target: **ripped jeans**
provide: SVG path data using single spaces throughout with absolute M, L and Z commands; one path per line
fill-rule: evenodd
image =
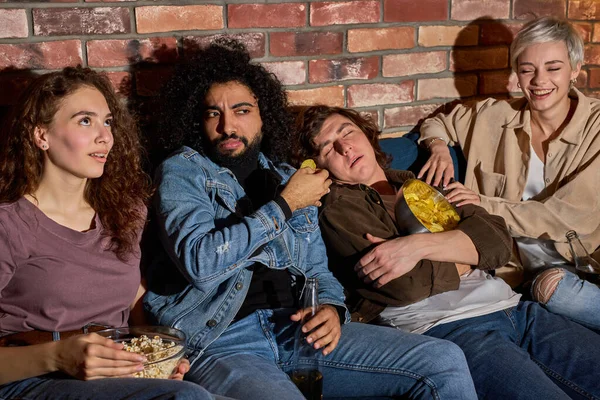
M 580 278 L 575 273 L 563 268 L 553 269 L 539 273 L 532 285 L 532 297 L 539 302 L 547 309 L 552 312 L 566 317 L 578 323 L 594 330 L 600 333 L 600 287 L 594 284 Z M 536 295 L 544 275 L 554 270 L 560 270 L 562 276 L 553 292 L 550 290 L 548 299 L 541 299 Z

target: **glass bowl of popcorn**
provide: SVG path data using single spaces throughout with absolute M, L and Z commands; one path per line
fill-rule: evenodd
M 139 327 L 117 328 L 104 330 L 97 332 L 100 335 L 108 338 L 118 343 L 123 343 L 124 350 L 137 353 L 146 357 L 147 361 L 144 365 L 144 370 L 134 374 L 134 377 L 149 378 L 168 379 L 175 370 L 179 363 L 186 353 L 186 335 L 181 331 L 174 328 L 159 326 L 141 326 Z

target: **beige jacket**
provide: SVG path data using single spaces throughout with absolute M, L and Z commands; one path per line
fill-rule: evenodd
M 450 114 L 437 116 L 426 120 L 421 127 L 421 141 L 429 138 L 440 137 L 451 143 L 460 145 L 467 160 L 465 186 L 481 194 L 481 206 L 490 213 L 503 216 L 513 237 L 545 238 L 555 241 L 557 250 L 567 259 L 571 258 L 565 235 L 568 230 L 576 230 L 588 251 L 592 252 L 600 246 L 600 100 L 588 98 L 575 88 L 570 95 L 579 100 L 572 119 L 559 136 L 549 143 L 544 171 L 546 189 L 532 200 L 521 201 L 527 179 L 531 145 L 530 112 L 526 98 L 506 100 L 487 99 L 470 106 L 458 105 Z

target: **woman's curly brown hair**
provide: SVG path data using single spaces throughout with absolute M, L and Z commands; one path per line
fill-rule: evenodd
M 110 248 L 121 260 L 125 260 L 134 250 L 145 222 L 145 204 L 149 197 L 151 188 L 149 178 L 142 168 L 142 149 L 136 122 L 125 106 L 116 95 L 108 79 L 90 69 L 79 66 L 66 68 L 61 71 L 43 75 L 34 80 L 21 96 L 18 102 L 6 120 L 0 135 L 0 203 L 14 202 L 26 195 L 33 195 L 39 186 L 42 177 L 44 158 L 44 152 L 35 145 L 34 134 L 36 127 L 49 127 L 63 100 L 82 87 L 94 88 L 102 93 L 112 114 L 112 132 L 114 143 L 102 177 L 88 180 L 84 194 L 85 199 L 98 215 L 105 230 L 104 234 L 111 238 Z
M 324 105 L 315 105 L 313 106 L 299 107 L 292 109 L 296 115 L 295 130 L 297 134 L 292 151 L 292 165 L 299 167 L 303 160 L 310 158 L 316 158 L 318 154 L 318 149 L 314 142 L 314 138 L 318 135 L 325 121 L 331 116 L 337 114 L 347 118 L 353 123 L 358 126 L 367 138 L 374 150 L 377 162 L 384 169 L 388 168 L 391 161 L 391 157 L 383 152 L 379 144 L 379 136 L 381 133 L 376 123 L 369 118 L 363 116 L 357 111 L 339 107 L 332 107 Z

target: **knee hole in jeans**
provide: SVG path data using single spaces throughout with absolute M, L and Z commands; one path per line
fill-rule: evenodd
M 560 281 L 561 281 L 565 274 L 564 270 L 560 268 L 551 268 L 539 274 L 535 279 L 533 283 L 531 292 L 534 300 L 542 304 L 547 304 L 554 293 Z

